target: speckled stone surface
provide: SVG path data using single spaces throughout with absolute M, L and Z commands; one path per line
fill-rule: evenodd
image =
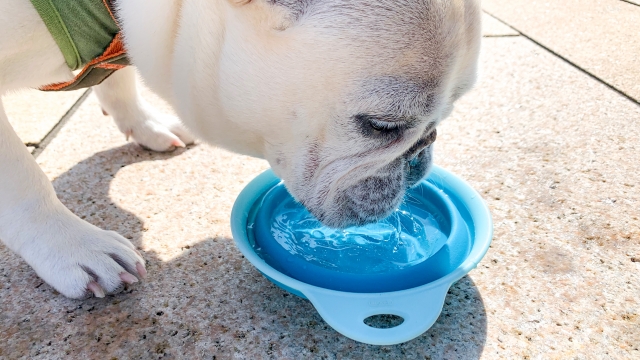
M 126 142 L 112 123 L 101 115 L 93 95 L 80 109 L 37 160 L 52 179 L 61 200 L 72 210 L 97 226 L 117 231 L 129 238 L 143 251 L 148 262 L 149 279 L 122 294 L 102 300 L 73 301 L 63 298 L 41 281 L 19 258 L 2 248 L 0 256 L 0 276 L 3 280 L 0 292 L 0 343 L 4 344 L 0 357 L 10 359 L 22 356 L 34 358 L 90 357 L 94 354 L 104 354 L 111 358 L 234 358 L 252 359 L 261 358 L 290 359 L 321 356 L 348 358 L 355 352 L 367 357 L 406 354 L 420 359 L 436 350 L 441 353 L 465 353 L 476 358 L 481 352 L 486 324 L 478 290 L 470 278 L 463 279 L 452 289 L 444 315 L 432 332 L 409 344 L 393 347 L 366 346 L 344 338 L 326 325 L 308 302 L 283 292 L 264 279 L 237 251 L 231 238 L 228 219 L 235 196 L 250 179 L 268 166 L 264 161 L 238 156 L 202 145 L 168 154 L 151 153 Z
M 520 34 L 512 28 L 501 22 L 490 15 L 483 13 L 482 20 L 482 32 L 483 36 L 487 37 L 506 36 L 516 36 Z
M 231 238 L 228 219 L 235 196 L 251 178 L 268 166 L 264 161 L 243 157 L 200 144 L 168 154 L 151 153 L 126 142 L 110 119 L 103 117 L 93 95 L 88 99 L 38 158 L 62 200 L 70 209 L 95 225 L 120 232 L 142 250 L 148 262 L 149 278 L 118 295 L 83 301 L 66 300 L 41 281 L 25 263 L 0 245 L 0 358 L 58 359 L 62 358 L 151 359 L 155 358 L 250 359 L 630 359 L 640 356 L 640 264 L 639 177 L 640 107 L 522 37 L 484 38 L 482 61 L 483 73 L 477 88 L 458 103 L 455 113 L 440 126 L 435 161 L 468 180 L 483 195 L 491 208 L 495 224 L 495 240 L 483 262 L 449 290 L 443 312 L 433 328 L 415 340 L 397 346 L 369 346 L 347 339 L 327 326 L 308 302 L 290 295 L 265 280 L 237 251 Z
M 83 90 L 49 93 L 33 89 L 29 89 L 4 95 L 2 99 L 8 119 L 16 132 L 25 144 L 39 144 L 43 139 L 61 119 L 78 99 L 83 94 Z
M 566 0 L 560 1 L 538 0 L 482 0 L 482 6 L 487 12 L 576 64 L 631 97 L 640 100 L 640 67 L 637 60 L 640 53 L 640 33 L 637 26 L 640 22 L 640 6 L 619 0 Z
M 478 284 L 488 316 L 487 342 L 483 355 L 488 358 L 627 359 L 640 357 L 640 262 L 640 188 L 640 146 L 640 107 L 525 39 L 519 38 L 484 39 L 484 76 L 478 87 L 458 105 L 455 115 L 440 127 L 436 161 L 467 179 L 484 196 L 492 210 L 495 223 L 495 240 L 487 256 L 471 277 Z

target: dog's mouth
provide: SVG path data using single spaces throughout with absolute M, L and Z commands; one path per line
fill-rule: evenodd
M 317 196 L 314 203 L 303 203 L 314 216 L 325 225 L 334 228 L 344 228 L 352 226 L 361 226 L 381 220 L 390 215 L 401 203 L 405 195 L 406 190 L 415 185 L 426 176 L 431 167 L 431 148 L 428 147 L 415 154 L 409 159 L 403 156 L 387 166 L 377 174 L 365 178 L 352 185 L 331 194 L 327 193 L 323 196 Z
M 404 182 L 400 173 L 397 177 L 380 177 L 374 176 L 367 178 L 352 186 L 338 193 L 328 205 L 329 211 L 322 211 L 315 215 L 324 224 L 330 227 L 339 228 L 343 228 L 351 226 L 359 226 L 374 222 L 386 217 L 399 205 L 404 195 Z

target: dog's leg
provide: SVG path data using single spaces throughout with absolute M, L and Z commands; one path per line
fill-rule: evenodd
M 134 67 L 128 67 L 117 71 L 94 89 L 104 111 L 113 117 L 117 125 L 127 138 L 132 137 L 137 143 L 146 148 L 157 151 L 169 151 L 177 147 L 182 147 L 193 142 L 193 139 L 177 118 L 163 114 L 146 103 L 140 96 L 137 89 Z
M 57 198 L 53 187 L 15 132 L 9 123 L 0 100 L 0 239 L 12 250 L 24 258 L 41 278 L 65 296 L 72 298 L 84 298 L 92 293 L 98 297 L 120 291 L 125 283 L 135 283 L 139 277 L 145 277 L 144 260 L 130 242 L 114 232 L 101 230 L 79 218 L 66 208 Z

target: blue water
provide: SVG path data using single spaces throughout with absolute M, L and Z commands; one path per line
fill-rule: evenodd
M 274 213 L 274 220 L 271 226 L 271 233 L 276 241 L 293 256 L 302 257 L 308 262 L 328 268 L 350 273 L 384 273 L 401 269 L 418 264 L 427 259 L 441 248 L 447 240 L 447 236 L 443 233 L 439 224 L 432 214 L 408 202 L 404 203 L 387 218 L 377 223 L 359 227 L 352 227 L 342 230 L 325 227 L 317 220 L 301 205 L 291 198 L 279 204 Z

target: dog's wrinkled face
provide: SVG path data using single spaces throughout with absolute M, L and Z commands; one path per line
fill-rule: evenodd
M 436 137 L 436 125 L 451 112 L 453 104 L 474 83 L 480 36 L 480 14 L 477 2 L 469 0 L 408 0 L 404 1 L 336 0 L 253 0 L 247 4 L 230 8 L 219 61 L 218 88 L 219 106 L 226 117 L 246 133 L 238 138 L 252 139 L 235 147 L 245 152 L 262 154 L 285 183 L 291 194 L 327 226 L 340 227 L 373 222 L 389 214 L 400 202 L 406 190 L 426 175 L 431 165 L 432 144 Z

